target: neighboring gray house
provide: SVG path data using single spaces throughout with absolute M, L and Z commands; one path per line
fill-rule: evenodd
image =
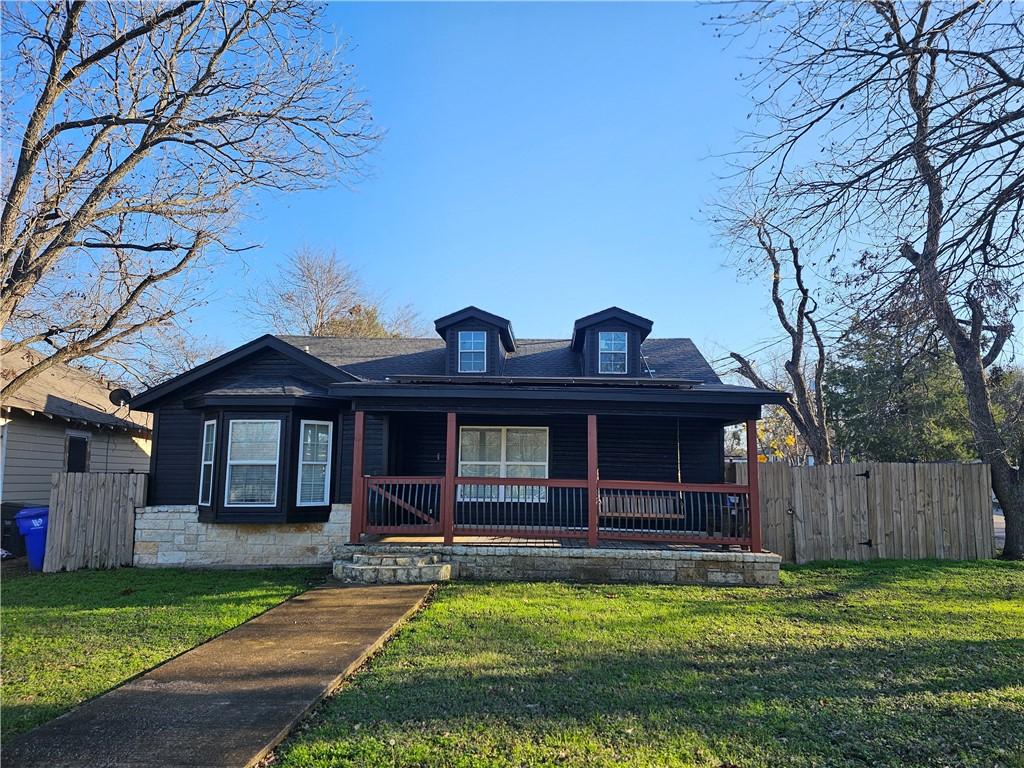
M 0 390 L 0 499 L 5 507 L 47 505 L 49 501 L 51 474 L 58 471 L 119 472 L 148 472 L 151 449 L 150 414 L 112 405 L 109 397 L 110 386 L 83 370 L 57 365 L 33 379 L 11 396 Z M 3 383 L 7 382 L 28 364 L 22 353 L 0 356 Z

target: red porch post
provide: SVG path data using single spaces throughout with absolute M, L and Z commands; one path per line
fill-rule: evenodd
M 366 494 L 363 477 L 364 455 L 364 438 L 365 412 L 355 410 L 352 469 L 352 487 L 350 537 L 350 543 L 359 544 L 365 525 L 365 516 Z
M 758 477 L 758 458 L 756 420 L 747 420 L 746 425 L 747 436 L 748 492 L 751 533 L 751 551 L 757 553 L 762 551 L 762 540 L 760 518 L 760 507 Z
M 589 547 L 596 547 L 598 543 L 599 503 L 599 490 L 598 485 L 599 475 L 597 449 L 597 418 L 595 414 L 588 414 L 587 419 L 588 493 L 588 533 L 587 542 Z
M 453 544 L 453 538 L 456 497 L 456 489 L 455 480 L 457 469 L 457 428 L 455 412 L 447 412 L 446 436 L 445 474 L 442 490 L 442 503 L 440 515 L 444 544 Z

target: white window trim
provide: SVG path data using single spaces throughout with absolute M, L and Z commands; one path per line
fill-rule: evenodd
M 487 357 L 488 333 L 484 330 L 467 330 L 458 332 L 458 373 L 487 373 Z M 464 370 L 462 358 L 463 352 L 463 334 L 483 334 L 484 339 L 483 358 L 483 367 L 480 371 L 475 370 L 471 371 Z M 465 350 L 465 352 L 479 353 L 481 350 Z
M 303 507 L 325 506 L 330 503 L 330 491 L 333 433 L 333 422 L 320 420 L 301 420 L 300 424 L 297 466 L 296 499 L 296 506 Z M 324 485 L 322 501 L 308 502 L 301 501 L 303 464 L 319 464 L 323 462 L 315 462 L 303 461 L 302 457 L 303 443 L 303 433 L 306 425 L 328 426 L 328 447 L 325 470 Z
M 228 438 L 226 449 L 226 459 L 224 501 L 224 506 L 234 508 L 240 507 L 261 508 L 271 508 L 277 506 L 277 496 L 279 483 L 281 434 L 282 424 L 281 419 L 229 419 Z M 236 465 L 268 465 L 270 462 L 259 460 L 231 460 L 230 456 L 233 427 L 237 423 L 265 423 L 272 422 L 277 424 L 278 435 L 275 458 L 274 494 L 271 503 L 243 502 L 230 502 L 229 498 L 230 488 L 231 466 Z
M 216 443 L 217 423 L 215 419 L 204 421 L 202 435 L 201 452 L 205 452 L 206 442 L 206 432 L 209 425 L 213 424 L 213 449 L 210 461 L 203 459 L 203 453 L 201 453 L 201 472 L 198 492 L 199 496 L 198 501 L 198 505 L 203 506 L 211 506 L 213 497 L 214 466 L 216 457 Z M 202 493 L 204 476 L 207 470 L 207 466 L 209 466 L 209 475 L 210 479 L 209 490 L 209 497 L 207 501 L 203 501 Z
M 620 331 L 598 331 L 598 373 L 602 375 L 627 375 L 629 368 L 629 359 L 628 355 L 629 343 L 629 336 L 628 332 Z M 602 352 L 601 347 L 601 334 L 620 334 L 624 336 L 624 340 L 625 348 L 621 351 Z M 625 363 L 623 371 L 604 371 L 602 365 L 602 354 L 609 355 L 623 355 Z
M 460 427 L 459 440 L 458 476 L 472 478 L 463 474 L 463 465 L 499 466 L 499 478 L 508 478 L 507 472 L 508 464 L 544 467 L 544 477 L 531 479 L 548 479 L 550 472 L 550 427 L 525 426 L 465 425 Z M 475 430 L 488 429 L 501 431 L 501 461 L 463 461 L 462 456 L 462 432 L 468 429 Z M 507 462 L 507 433 L 509 429 L 520 430 L 542 431 L 545 435 L 545 458 L 543 462 L 513 461 Z M 490 498 L 466 495 L 465 490 L 467 486 L 459 484 L 457 501 L 505 501 L 505 485 L 494 486 L 498 489 L 498 498 Z M 541 497 L 534 499 L 516 499 L 517 502 L 525 502 L 542 503 L 546 501 L 546 488 L 542 488 Z M 532 478 L 509 478 L 516 480 L 527 480 Z

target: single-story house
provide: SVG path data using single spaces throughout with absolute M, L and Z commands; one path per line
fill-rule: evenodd
M 24 507 L 45 506 L 50 502 L 51 477 L 54 472 L 149 472 L 151 450 L 150 413 L 132 411 L 125 405 L 111 402 L 112 385 L 84 370 L 64 365 L 57 365 L 43 372 L 13 394 L 0 390 L 0 491 L 5 519 Z M 34 351 L 3 353 L 0 362 L 4 384 L 25 369 L 36 356 Z
M 329 559 L 342 546 L 424 543 L 452 547 L 464 542 L 556 540 L 590 548 L 620 544 L 684 545 L 758 553 L 760 545 L 754 475 L 746 486 L 724 484 L 724 428 L 734 424 L 754 425 L 764 404 L 782 402 L 784 393 L 724 384 L 689 338 L 651 338 L 653 321 L 615 306 L 575 320 L 570 339 L 517 339 L 509 320 L 472 306 L 437 319 L 434 339 L 263 336 L 133 398 L 132 409 L 150 411 L 155 422 L 148 505 L 137 515 L 137 564 L 279 563 Z

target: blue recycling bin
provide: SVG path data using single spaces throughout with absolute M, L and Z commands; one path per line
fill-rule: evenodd
M 48 522 L 48 507 L 30 507 L 22 510 L 15 515 L 15 520 L 25 541 L 29 567 L 30 571 L 42 571 L 44 560 Z

